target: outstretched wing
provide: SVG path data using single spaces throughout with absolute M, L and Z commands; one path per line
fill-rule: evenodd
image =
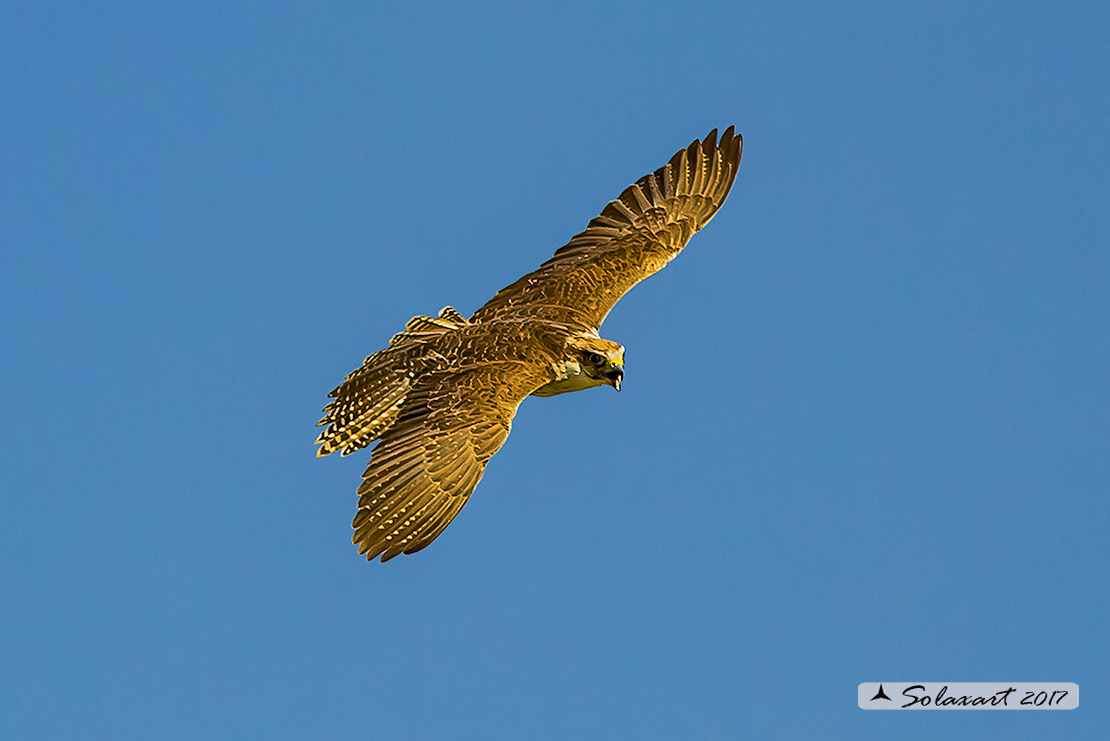
M 515 362 L 492 362 L 462 370 L 436 372 L 423 377 L 410 390 L 391 427 L 383 435 L 363 476 L 358 511 L 352 524 L 355 530 L 353 541 L 369 561 L 380 555 L 382 561 L 423 549 L 441 533 L 465 505 L 482 476 L 487 463 L 507 439 L 515 411 L 523 399 L 548 379 L 536 376 L 536 370 Z
M 681 251 L 691 237 L 711 219 L 725 200 L 734 180 L 741 160 L 742 138 L 730 125 L 717 142 L 717 130 L 676 153 L 665 166 L 635 182 L 588 224 L 587 229 L 573 238 L 538 269 L 500 291 L 470 318 L 475 322 L 516 315 L 545 319 L 596 331 L 619 298 L 637 283 L 660 270 Z

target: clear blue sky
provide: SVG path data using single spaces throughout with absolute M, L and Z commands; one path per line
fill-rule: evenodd
M 0 14 L 0 377 L 5 421 L 0 449 L 0 736 L 7 738 L 873 738 L 1094 739 L 1110 725 L 1110 563 L 1110 74 L 1106 3 L 861 3 L 539 4 L 57 3 L 8 3 Z M 363 562 L 348 540 L 364 456 L 314 458 L 315 421 L 330 389 L 414 315 L 452 305 L 467 313 L 551 254 L 628 184 L 710 129 L 733 123 L 745 136 L 744 164 L 725 209 L 675 262 L 622 300 L 601 332 L 629 348 L 625 386 L 524 402 L 512 435 L 464 512 L 428 550 L 384 564 Z M 1055 713 L 870 713 L 855 708 L 857 683 L 882 680 L 1077 681 L 1081 709 Z

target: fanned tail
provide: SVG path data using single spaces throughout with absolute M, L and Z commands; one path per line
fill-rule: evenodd
M 438 355 L 428 342 L 444 333 L 468 325 L 467 320 L 451 307 L 445 307 L 437 317 L 416 316 L 408 321 L 404 331 L 392 337 L 389 347 L 367 357 L 361 367 L 351 373 L 329 395 L 333 400 L 324 407 L 324 416 L 316 426 L 327 426 L 315 442 L 321 446 L 315 454 L 320 457 L 339 451 L 344 456 L 365 447 L 383 434 L 393 423 L 413 384 L 422 373 L 435 366 Z

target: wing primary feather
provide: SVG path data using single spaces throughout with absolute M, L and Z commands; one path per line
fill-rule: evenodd
M 633 199 L 635 199 L 635 206 L 639 215 L 646 213 L 652 208 L 652 204 L 650 200 L 644 193 L 640 183 L 635 183 L 626 190 L 626 193 L 631 193 Z
M 699 193 L 703 191 L 707 180 L 706 175 L 706 171 L 707 159 L 706 152 L 701 145 L 693 147 L 694 151 L 691 164 L 692 169 L 691 188 L 691 193 Z

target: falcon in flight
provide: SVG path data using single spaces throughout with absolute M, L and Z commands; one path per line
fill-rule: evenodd
M 328 396 L 317 455 L 349 454 L 378 439 L 361 484 L 352 540 L 368 560 L 414 553 L 428 546 L 463 508 L 482 476 L 488 461 L 506 442 L 517 407 L 529 395 L 548 396 L 604 385 L 620 390 L 623 375 L 624 347 L 597 334 L 611 308 L 631 287 L 662 269 L 717 212 L 733 184 L 741 160 L 742 138 L 731 126 L 718 139 L 716 129 L 675 154 L 666 165 L 634 183 L 538 269 L 501 290 L 468 319 L 449 306 L 434 317 L 416 316 L 383 349 L 371 355 Z

